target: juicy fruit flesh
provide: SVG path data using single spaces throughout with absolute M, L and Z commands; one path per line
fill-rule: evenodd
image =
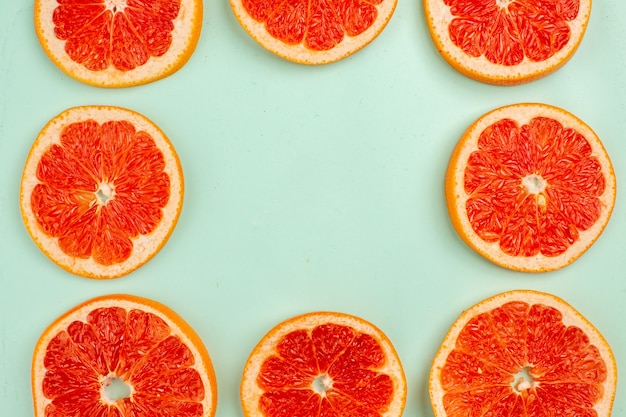
M 473 229 L 481 239 L 487 242 L 498 242 L 503 252 L 513 256 L 556 256 L 564 252 L 579 239 L 579 233 L 591 227 L 599 218 L 603 209 L 599 197 L 603 195 L 605 188 L 605 180 L 600 163 L 593 155 L 590 144 L 582 135 L 550 118 L 538 117 L 521 126 L 509 119 L 500 120 L 483 131 L 478 139 L 478 150 L 471 154 L 464 175 L 464 188 L 469 197 L 466 203 L 467 214 Z
M 383 0 L 250 0 L 243 0 L 243 4 L 247 11 L 255 20 L 265 23 L 268 33 L 273 37 L 285 43 L 294 45 L 302 43 L 311 50 L 322 51 L 331 49 L 341 42 L 345 36 L 357 36 L 370 27 L 376 19 L 378 13 L 376 8 Z
M 473 317 L 460 332 L 454 349 L 449 355 L 441 372 L 441 383 L 444 390 L 443 404 L 448 417 L 487 416 L 543 416 L 547 414 L 566 417 L 597 416 L 593 407 L 603 396 L 603 383 L 607 377 L 607 369 L 597 347 L 591 344 L 586 334 L 579 327 L 563 325 L 561 313 L 557 309 L 540 304 L 530 305 L 524 302 L 510 302 L 488 312 Z
M 452 42 L 469 55 L 475 57 L 483 56 L 490 62 L 507 66 L 519 65 L 525 58 L 537 62 L 544 61 L 560 51 L 570 40 L 571 31 L 568 23 L 578 16 L 580 0 L 557 0 L 553 1 L 537 0 L 443 0 L 450 9 L 453 18 L 449 26 L 449 34 Z
M 151 233 L 162 219 L 162 209 L 169 199 L 170 177 L 164 172 L 165 164 L 164 156 L 147 133 L 138 130 L 128 121 L 112 121 L 101 124 L 90 120 L 68 125 L 61 133 L 60 142 L 53 145 L 45 151 L 37 167 L 37 183 L 31 195 L 31 206 L 39 225 L 46 234 L 58 239 L 58 245 L 64 253 L 77 258 L 92 258 L 99 264 L 110 265 L 122 262 L 130 257 L 134 247 L 132 238 Z
M 205 395 L 204 388 L 199 372 L 193 369 L 194 358 L 189 348 L 177 337 L 171 334 L 171 329 L 162 319 L 153 314 L 139 310 L 126 310 L 119 307 L 97 308 L 91 312 L 85 321 L 74 321 L 64 330 L 55 335 L 47 346 L 44 362 L 46 372 L 42 386 L 43 394 L 50 402 L 45 409 L 45 416 L 108 417 L 168 415 L 186 417 L 198 417 L 203 415 L 202 399 Z M 130 387 L 130 395 L 124 395 L 112 402 L 106 395 L 107 385 L 118 378 Z
M 177 18 L 180 8 L 180 0 L 57 0 L 59 4 L 52 14 L 56 38 L 66 41 L 65 50 L 72 60 L 93 71 L 104 70 L 112 66 L 121 71 L 129 71 L 146 63 L 150 58 L 164 55 L 170 47 L 172 40 L 173 21 Z
M 319 416 L 328 417 L 377 417 L 382 415 L 388 408 L 393 396 L 393 382 L 387 374 L 376 371 L 385 364 L 385 355 L 377 341 L 371 336 L 359 333 L 350 327 L 332 324 L 326 324 L 315 327 L 312 331 L 296 330 L 284 336 L 277 346 L 275 355 L 265 359 L 256 383 L 266 391 L 261 397 L 259 406 L 265 417 L 315 417 Z

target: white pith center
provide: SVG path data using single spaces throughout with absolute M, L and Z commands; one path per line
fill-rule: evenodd
M 515 376 L 514 380 L 511 385 L 514 390 L 519 393 L 530 389 L 535 387 L 536 383 L 530 373 L 530 366 L 523 367 Z
M 315 378 L 312 383 L 313 390 L 317 393 L 323 396 L 325 395 L 327 391 L 331 390 L 333 381 L 328 375 L 324 374 Z
M 106 10 L 110 10 L 114 13 L 118 12 L 122 12 L 127 7 L 126 0 L 104 0 L 104 2 Z
M 515 0 L 496 0 L 496 5 L 502 9 L 505 9 Z
M 115 196 L 115 191 L 113 186 L 109 183 L 103 182 L 99 186 L 95 193 L 96 198 L 98 205 L 106 205 L 109 200 Z
M 109 375 L 102 380 L 101 385 L 101 398 L 105 403 L 110 404 L 115 404 L 119 399 L 123 399 L 131 397 L 132 392 L 132 387 L 125 382 L 120 378 L 114 375 Z
M 547 203 L 546 198 L 544 192 L 547 186 L 547 182 L 538 174 L 530 174 L 522 179 L 522 185 L 528 193 L 536 196 L 537 204 L 541 207 L 545 207 Z
M 522 183 L 526 189 L 530 194 L 538 194 L 544 191 L 547 185 L 547 183 L 540 175 L 536 174 L 530 174 L 522 179 Z

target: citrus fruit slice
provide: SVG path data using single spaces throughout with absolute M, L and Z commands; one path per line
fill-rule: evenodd
M 88 84 L 101 87 L 125 87 L 148 83 L 170 75 L 180 69 L 189 59 L 196 47 L 201 32 L 203 9 L 202 0 L 34 0 L 34 22 L 35 30 L 43 50 L 58 67 L 73 78 Z
M 499 85 L 513 85 L 531 81 L 549 74 L 561 67 L 572 57 L 582 40 L 590 17 L 592 0 L 424 0 L 425 15 L 430 33 L 436 47 L 445 60 L 458 71 L 479 81 Z
M 396 7 L 397 0 L 316 0 L 312 1 L 298 0 L 231 0 L 231 6 L 237 19 L 250 36 L 268 50 L 292 62 L 314 65 L 325 64 L 340 60 L 358 51 L 374 40 L 382 31 L 389 21 Z
M 191 417 L 212 417 L 215 413 L 217 397 L 217 386 L 211 359 L 201 339 L 181 317 L 169 308 L 157 302 L 131 295 L 109 295 L 92 299 L 75 307 L 57 319 L 45 330 L 36 344 L 32 366 L 32 386 L 35 417 L 71 416 L 78 417 L 141 417 L 164 416 Z
M 252 352 L 245 366 L 240 391 L 243 410 L 246 417 L 339 417 L 400 417 L 406 401 L 406 380 L 400 360 L 391 343 L 384 333 L 373 325 L 360 318 L 342 313 L 326 312 L 315 312 L 294 317 L 279 324 L 264 336 Z
M 139 113 L 118 107 L 87 106 L 71 108 L 50 120 L 37 137 L 27 158 L 22 178 L 20 200 L 22 215 L 27 229 L 36 244 L 51 260 L 67 271 L 89 278 L 113 278 L 128 274 L 152 258 L 163 246 L 173 230 L 180 214 L 183 200 L 183 177 L 180 162 L 170 141 L 155 124 Z
M 609 221 L 616 199 L 616 179 L 610 159 L 598 136 L 584 122 L 565 110 L 544 104 L 522 103 L 502 107 L 487 113 L 474 122 L 461 137 L 452 154 L 446 175 L 445 186 L 448 209 L 453 226 L 464 241 L 477 252 L 498 265 L 515 270 L 533 272 L 552 271 L 568 265 L 584 253 L 598 238 Z
M 517 290 L 503 293 L 489 298 L 464 311 L 451 327 L 434 359 L 430 374 L 429 389 L 435 417 L 558 416 L 610 417 L 617 383 L 617 367 L 610 346 L 594 326 L 564 300 L 550 294 L 527 290 Z

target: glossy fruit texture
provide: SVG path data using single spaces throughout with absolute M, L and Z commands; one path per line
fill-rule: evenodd
M 584 123 L 562 110 L 544 105 L 525 104 L 505 107 L 487 115 L 471 127 L 459 142 L 451 160 L 447 180 L 449 210 L 456 229 L 470 245 L 501 265 L 519 269 L 531 270 L 535 267 L 546 269 L 571 262 L 593 243 L 608 221 L 615 200 L 615 180 L 611 163 L 599 139 Z
M 389 342 L 379 330 L 373 331 L 369 324 L 342 314 L 332 313 L 312 313 L 284 322 L 264 338 L 254 350 L 245 368 L 241 391 L 244 413 L 248 416 L 282 417 L 293 416 L 399 416 L 404 406 L 406 388 L 400 363 Z M 355 328 L 352 323 L 359 323 Z
M 142 124 L 149 124 L 146 119 L 136 113 L 117 108 L 100 108 L 89 107 L 70 109 L 75 121 L 66 122 L 65 114 L 55 119 L 56 127 L 46 128 L 34 145 L 29 158 L 23 181 L 23 211 L 29 229 L 46 238 L 38 241 L 45 251 L 70 271 L 90 275 L 88 271 L 76 271 L 74 259 L 93 264 L 91 275 L 106 277 L 109 269 L 116 276 L 116 266 L 144 261 L 148 255 L 143 240 L 153 238 L 153 251 L 159 248 L 173 227 L 181 202 L 181 171 L 173 149 L 163 134 L 152 125 L 151 131 L 142 128 Z M 95 120 L 94 115 L 100 116 L 101 120 Z
M 265 22 L 267 30 L 270 35 L 289 44 L 296 44 L 304 42 L 307 47 L 314 50 L 327 50 L 332 48 L 343 40 L 344 36 L 358 36 L 373 24 L 377 17 L 376 5 L 380 4 L 383 0 L 377 0 L 371 3 L 358 0 L 330 3 L 323 0 L 319 0 L 312 3 L 303 1 L 294 1 L 289 3 L 277 1 L 244 0 L 244 6 L 254 19 Z M 331 6 L 337 6 L 336 10 Z
M 69 124 L 63 131 L 59 144 L 53 145 L 45 151 L 37 167 L 37 177 L 40 182 L 34 189 L 31 198 L 31 205 L 40 225 L 46 233 L 59 239 L 59 246 L 68 255 L 81 258 L 93 257 L 95 261 L 104 265 L 119 263 L 129 258 L 133 249 L 132 237 L 151 233 L 162 218 L 162 210 L 169 198 L 170 183 L 169 177 L 164 171 L 165 164 L 162 152 L 157 148 L 153 140 L 144 132 L 138 132 L 129 121 L 110 121 L 101 125 L 92 120 Z
M 537 0 L 525 1 L 485 1 L 445 0 L 454 17 L 451 22 L 449 31 L 452 42 L 470 56 L 484 56 L 492 63 L 510 66 L 519 64 L 526 58 L 535 61 L 544 61 L 562 49 L 571 39 L 571 31 L 568 23 L 578 17 L 580 0 L 549 2 Z M 498 4 L 506 4 L 505 8 Z
M 558 0 L 554 1 L 534 0 L 424 0 L 426 15 L 432 37 L 438 49 L 447 61 L 459 71 L 480 81 L 497 84 L 517 84 L 530 81 L 546 75 L 561 67 L 574 53 L 582 39 L 590 16 L 591 0 Z
M 531 291 L 512 291 L 488 299 L 464 312 L 452 327 L 435 359 L 430 380 L 431 399 L 437 417 L 496 416 L 524 415 L 530 417 L 552 415 L 569 417 L 590 416 L 608 417 L 612 406 L 617 374 L 614 357 L 608 344 L 596 329 L 568 304 L 553 295 Z
M 202 0 L 97 0 L 93 1 L 75 0 L 35 0 L 35 29 L 44 50 L 57 65 L 71 76 L 86 83 L 104 87 L 117 87 L 137 85 L 153 81 L 175 72 L 187 61 L 195 48 L 200 34 L 202 15 Z
M 156 416 L 209 417 L 214 415 L 216 402 L 216 384 L 210 357 L 196 333 L 172 310 L 154 301 L 126 295 L 113 295 L 96 298 L 76 307 L 59 318 L 43 333 L 37 345 L 33 361 L 33 393 L 36 417 L 74 416 L 79 417 L 143 417 Z
M 280 1 L 272 0 L 231 0 L 231 5 L 236 17 L 251 36 L 267 49 L 291 61 L 306 64 L 325 64 L 344 58 L 362 48 L 376 38 L 386 25 L 395 10 L 396 0 L 315 0 L 311 2 L 299 0 Z
M 102 2 L 82 2 L 77 0 L 61 2 L 53 13 L 54 33 L 61 40 L 66 41 L 65 50 L 73 61 L 83 64 L 87 68 L 94 71 L 104 70 L 110 66 L 122 71 L 131 70 L 146 63 L 150 57 L 162 56 L 171 47 L 173 23 L 180 11 L 180 1 L 174 0 L 149 2 L 134 0 L 114 2 L 112 7 Z

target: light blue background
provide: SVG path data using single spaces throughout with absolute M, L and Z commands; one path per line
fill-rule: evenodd
M 337 310 L 361 316 L 383 329 L 394 343 L 406 370 L 409 392 L 405 416 L 432 416 L 426 386 L 431 360 L 450 325 L 463 309 L 493 294 L 510 289 L 529 288 L 551 292 L 567 300 L 600 329 L 615 351 L 619 365 L 626 363 L 626 244 L 625 202 L 619 186 L 626 181 L 626 77 L 626 3 L 621 0 L 595 0 L 587 33 L 576 55 L 564 68 L 544 79 L 514 88 L 480 84 L 454 71 L 440 58 L 429 37 L 420 0 L 401 0 L 388 26 L 370 46 L 342 61 L 317 68 L 290 63 L 264 50 L 243 31 L 225 0 L 206 0 L 203 32 L 194 56 L 180 72 L 156 83 L 128 89 L 107 90 L 84 85 L 67 77 L 51 63 L 39 46 L 33 30 L 31 1 L 3 1 L 0 18 L 0 410 L 1 416 L 31 416 L 30 364 L 33 347 L 44 328 L 62 312 L 95 295 L 123 292 L 152 298 L 168 305 L 185 318 L 202 337 L 214 361 L 219 389 L 217 417 L 241 417 L 238 389 L 242 368 L 254 344 L 276 323 L 296 314 L 317 310 Z M 539 101 L 565 108 L 587 122 L 602 139 L 612 159 L 618 178 L 618 199 L 612 219 L 598 242 L 574 264 L 560 271 L 539 275 L 510 272 L 486 261 L 466 247 L 452 230 L 445 207 L 443 180 L 449 154 L 464 129 L 476 118 L 495 107 L 523 101 Z M 117 105 L 139 111 L 159 125 L 174 143 L 184 168 L 187 192 L 179 224 L 165 248 L 145 266 L 121 279 L 99 282 L 72 276 L 51 263 L 32 242 L 23 225 L 19 209 L 19 185 L 24 162 L 34 138 L 49 119 L 69 107 L 91 104 Z M 619 385 L 613 415 L 625 416 L 626 388 Z

